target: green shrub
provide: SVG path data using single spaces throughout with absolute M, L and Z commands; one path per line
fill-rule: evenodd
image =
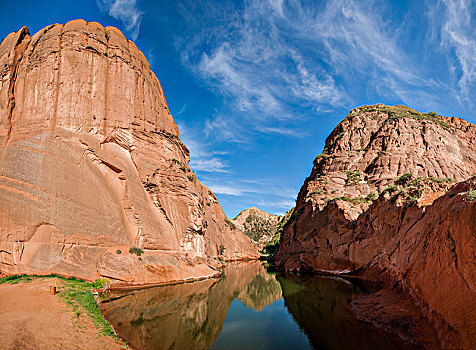
M 402 175 L 394 181 L 395 185 L 401 185 L 403 186 L 409 182 L 412 178 L 412 174 L 410 173 L 405 173 Z
M 323 194 L 327 194 L 327 192 L 320 190 L 315 190 L 311 191 L 307 196 L 310 197 L 314 195 L 315 194 L 319 195 Z
M 229 226 L 232 231 L 236 229 L 236 225 L 234 223 L 227 219 L 225 219 L 226 224 Z
M 373 201 L 377 198 L 377 194 L 372 192 L 373 193 L 369 193 L 365 198 L 365 200 L 369 202 Z
M 117 249 L 116 252 L 117 254 L 121 254 L 123 252 L 119 249 Z
M 413 201 L 418 201 L 422 194 L 422 190 L 420 189 L 416 191 L 411 194 L 408 198 Z
M 134 246 L 132 246 L 131 248 L 130 246 L 129 253 L 132 254 L 136 254 L 137 256 L 141 256 L 142 252 L 143 253 L 145 252 L 141 249 Z
M 357 184 L 361 181 L 362 177 L 361 173 L 358 171 L 346 171 L 347 175 L 347 177 L 345 181 L 345 185 L 348 186 L 356 185 Z
M 166 135 L 170 138 L 178 138 L 177 135 L 173 134 L 169 132 L 165 132 Z
M 433 181 L 434 182 L 439 183 L 452 182 L 453 180 L 449 178 L 436 178 L 430 177 L 429 179 Z
M 100 278 L 102 279 L 97 279 L 93 282 L 91 284 L 92 288 L 93 288 L 97 289 L 102 288 L 108 285 L 109 284 L 109 280 L 106 278 Z
M 226 249 L 222 244 L 219 246 L 219 254 L 221 257 L 224 253 Z
M 470 190 L 467 194 L 467 199 L 470 201 L 472 201 L 476 199 L 476 189 L 472 190 Z

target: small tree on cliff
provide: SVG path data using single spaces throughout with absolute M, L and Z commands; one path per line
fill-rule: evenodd
M 226 248 L 221 244 L 219 248 L 219 254 L 221 257 L 224 253 Z

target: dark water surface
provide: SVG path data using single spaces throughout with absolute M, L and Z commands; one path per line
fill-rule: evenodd
M 415 346 L 395 335 L 356 319 L 349 306 L 349 301 L 368 292 L 365 285 L 352 283 L 343 279 L 318 276 L 302 276 L 293 274 L 269 273 L 260 262 L 230 264 L 226 267 L 223 278 L 183 284 L 130 291 L 113 292 L 110 301 L 103 304 L 103 313 L 124 340 L 135 349 L 364 349 L 415 349 Z

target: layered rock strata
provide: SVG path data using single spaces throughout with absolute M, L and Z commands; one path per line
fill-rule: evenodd
M 440 117 L 434 114 L 422 114 L 403 106 L 392 107 L 377 105 L 355 108 L 334 130 L 327 139 L 324 152 L 316 158 L 312 172 L 301 189 L 294 214 L 284 231 L 276 261 L 279 267 L 288 270 L 309 270 L 330 273 L 356 274 L 382 282 L 389 286 L 397 286 L 412 295 L 435 323 L 445 348 L 469 348 L 476 342 L 476 292 L 475 288 L 476 274 L 475 261 L 476 235 L 476 201 L 472 199 L 476 183 L 470 177 L 476 174 L 476 126 L 461 119 Z
M 180 140 L 178 129 L 168 109 L 161 86 L 142 53 L 115 28 L 76 19 L 63 25 L 53 24 L 31 36 L 26 27 L 7 36 L 0 45 L 0 271 L 7 274 L 20 273 L 54 273 L 92 279 L 103 276 L 118 282 L 131 284 L 154 283 L 205 277 L 216 274 L 217 259 L 235 259 L 258 258 L 258 252 L 250 239 L 229 225 L 215 195 L 199 182 L 188 166 L 190 152 Z

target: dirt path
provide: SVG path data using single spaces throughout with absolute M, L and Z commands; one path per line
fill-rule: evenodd
M 38 278 L 29 283 L 21 282 L 17 284 L 0 284 L 0 336 L 2 349 L 20 349 L 25 350 L 36 349 L 123 349 L 123 347 L 110 337 L 99 334 L 88 317 L 83 314 L 78 317 L 57 295 L 49 295 L 49 286 L 54 284 L 54 279 L 50 278 L 46 279 Z M 60 286 L 62 282 L 58 280 L 56 285 Z

